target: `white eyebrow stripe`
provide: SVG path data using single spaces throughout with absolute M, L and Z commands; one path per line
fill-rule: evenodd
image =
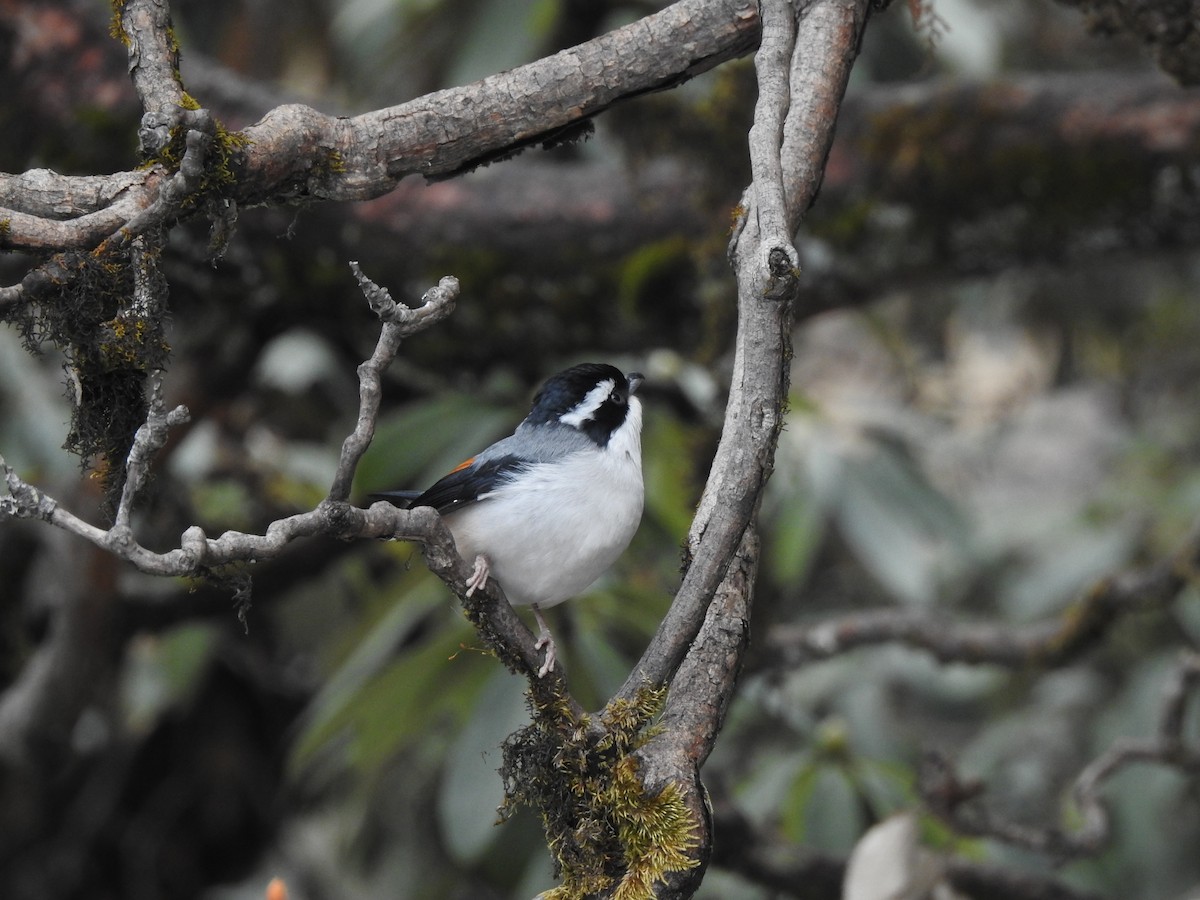
M 615 389 L 615 380 L 610 378 L 601 382 L 584 396 L 582 401 L 571 410 L 560 417 L 562 423 L 578 428 L 584 423 L 594 418 L 595 414 L 601 405 Z

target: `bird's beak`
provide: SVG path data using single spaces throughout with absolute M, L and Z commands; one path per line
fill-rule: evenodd
M 641 373 L 630 373 L 627 375 L 628 391 L 630 395 L 634 394 L 645 379 Z

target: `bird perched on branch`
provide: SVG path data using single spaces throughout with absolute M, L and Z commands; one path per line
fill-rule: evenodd
M 512 434 L 471 457 L 425 491 L 392 491 L 370 495 L 405 508 L 432 506 L 443 516 L 462 558 L 474 562 L 467 597 L 494 577 L 512 605 L 531 605 L 540 629 L 537 648 L 546 650 L 539 678 L 554 668 L 557 650 L 541 610 L 580 594 L 599 578 L 627 547 L 637 529 L 643 509 L 644 492 L 641 462 L 642 403 L 634 396 L 644 377 L 606 364 L 580 364 L 548 378 L 534 398 L 530 413 Z

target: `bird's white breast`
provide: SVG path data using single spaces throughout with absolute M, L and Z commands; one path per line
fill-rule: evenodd
M 489 558 L 492 573 L 513 605 L 551 606 L 584 592 L 626 549 L 640 522 L 644 498 L 640 446 L 641 405 L 632 397 L 626 421 L 613 435 L 606 447 L 578 451 L 554 462 L 534 464 L 510 484 L 502 486 L 470 506 L 445 516 L 460 554 L 469 562 L 482 553 Z

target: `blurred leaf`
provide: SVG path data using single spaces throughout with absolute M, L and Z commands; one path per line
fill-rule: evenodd
M 356 484 L 362 492 L 392 489 L 427 487 L 455 466 L 506 434 L 523 418 L 523 412 L 487 405 L 476 398 L 460 394 L 450 394 L 417 403 L 381 418 L 373 441 L 357 469 Z
M 769 549 L 768 557 L 771 574 L 777 585 L 795 587 L 802 583 L 825 535 L 825 516 L 813 497 L 801 488 L 772 505 L 769 528 L 766 533 Z
M 920 825 L 915 813 L 906 811 L 887 818 L 871 827 L 855 845 L 847 864 L 843 890 L 843 900 L 920 900 L 927 897 L 941 876 L 942 867 L 937 858 L 919 845 Z
M 837 521 L 845 538 L 861 561 L 890 592 L 906 603 L 926 604 L 936 600 L 941 585 L 964 564 L 968 552 L 966 524 L 953 506 L 906 462 L 902 463 L 896 454 L 882 447 L 865 455 L 847 454 L 843 460 L 841 489 L 836 508 Z
M 475 863 L 496 837 L 497 810 L 503 800 L 503 784 L 498 772 L 502 762 L 499 747 L 504 738 L 526 723 L 529 717 L 521 681 L 500 666 L 494 666 L 478 695 L 464 726 L 453 741 L 446 756 L 437 798 L 438 822 L 448 850 L 458 862 L 467 865 Z
M 623 631 L 635 631 L 640 636 L 649 634 L 658 622 L 632 621 L 641 610 L 629 590 L 598 593 L 571 603 L 572 627 L 568 664 L 573 664 L 570 672 L 573 692 L 586 708 L 598 708 L 621 686 L 632 664 L 614 645 L 613 634 Z
M 617 289 L 618 302 L 623 309 L 635 310 L 645 296 L 651 293 L 651 289 L 657 280 L 666 277 L 677 278 L 680 268 L 687 265 L 692 250 L 688 240 L 682 236 L 673 236 L 664 240 L 642 246 L 628 255 L 620 267 Z
M 783 833 L 790 841 L 798 844 L 803 842 L 807 812 L 818 779 L 819 767 L 809 757 L 800 767 L 790 786 L 782 796 L 782 816 L 781 825 Z
M 296 327 L 276 336 L 264 346 L 255 365 L 252 376 L 257 384 L 274 388 L 289 394 L 300 394 L 324 379 L 335 379 L 342 375 L 338 362 L 328 340 L 306 328 Z
M 1091 584 L 1127 563 L 1136 545 L 1139 529 L 1135 522 L 1126 521 L 1104 528 L 1073 528 L 1048 537 L 1029 551 L 1035 555 L 1026 567 L 1013 572 L 1001 587 L 999 599 L 1011 619 L 1026 620 L 1050 614 L 1060 609 Z
M 200 525 L 211 531 L 232 529 L 247 530 L 253 527 L 253 511 L 255 500 L 248 485 L 231 478 L 196 482 L 192 487 L 190 497 Z
M 294 771 L 310 765 L 319 750 L 339 735 L 347 737 L 346 762 L 371 774 L 384 760 L 440 723 L 456 721 L 464 715 L 491 662 L 482 665 L 460 650 L 470 645 L 474 634 L 464 621 L 439 629 L 421 643 L 398 650 L 430 610 L 447 602 L 448 594 L 438 580 L 428 577 L 403 596 L 362 641 L 308 707 L 305 728 L 295 742 L 291 763 Z
M 695 458 L 694 431 L 685 427 L 675 418 L 664 415 L 655 415 L 647 418 L 643 436 L 643 458 L 646 510 L 677 541 L 682 541 L 688 530 L 698 497 L 698 488 L 693 462 Z
M 145 733 L 155 725 L 163 713 L 184 703 L 189 699 L 206 671 L 216 645 L 218 630 L 207 624 L 185 624 L 159 635 L 140 635 L 131 642 L 120 675 L 118 702 L 129 728 L 136 733 Z
M 794 835 L 793 839 L 815 849 L 839 853 L 846 852 L 853 844 L 862 827 L 861 808 L 853 785 L 840 766 L 818 762 L 805 764 L 789 792 L 786 818 L 789 835 Z
M 462 22 L 457 58 L 447 74 L 451 85 L 465 84 L 498 72 L 510 69 L 534 59 L 537 55 L 539 31 L 550 20 L 545 13 L 546 0 L 484 0 L 477 5 L 470 18 Z

